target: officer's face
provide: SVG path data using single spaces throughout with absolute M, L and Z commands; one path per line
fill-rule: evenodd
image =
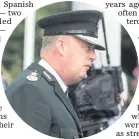
M 69 37 L 69 38 L 67 43 L 68 47 L 67 57 L 68 61 L 67 67 L 68 69 L 70 77 L 71 75 L 72 82 L 73 84 L 78 82 L 82 80 L 86 75 L 86 74 L 90 67 L 92 62 L 96 59 L 96 57 L 94 49 L 91 47 L 89 47 L 90 44 L 83 42 L 85 41 L 80 40 L 73 36 Z

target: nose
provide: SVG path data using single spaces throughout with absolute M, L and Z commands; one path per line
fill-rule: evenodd
M 94 50 L 92 50 L 91 52 L 90 50 L 89 57 L 90 61 L 91 59 L 91 62 L 95 60 L 96 60 L 96 55 Z

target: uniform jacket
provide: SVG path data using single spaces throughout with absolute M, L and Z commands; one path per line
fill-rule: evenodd
M 41 66 L 39 64 L 33 63 L 24 71 L 17 78 L 7 89 L 6 91 L 7 97 L 11 105 L 17 114 L 29 125 L 35 129 L 47 135 L 53 136 L 54 137 L 70 139 L 81 137 L 82 137 L 80 129 L 80 126 L 79 121 L 71 103 L 69 99 L 65 94 L 57 81 L 54 76 Z

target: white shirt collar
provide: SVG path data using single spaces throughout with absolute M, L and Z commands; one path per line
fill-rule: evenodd
M 67 87 L 61 78 L 56 72 L 45 60 L 41 59 L 38 64 L 40 65 L 50 72 L 56 79 L 60 85 L 64 93 L 66 92 L 67 88 Z

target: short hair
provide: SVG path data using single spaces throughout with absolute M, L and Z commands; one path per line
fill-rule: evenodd
M 56 35 L 54 36 L 44 36 L 42 42 L 42 48 L 44 48 L 44 47 L 49 49 L 50 48 L 52 43 L 55 42 L 60 35 Z

